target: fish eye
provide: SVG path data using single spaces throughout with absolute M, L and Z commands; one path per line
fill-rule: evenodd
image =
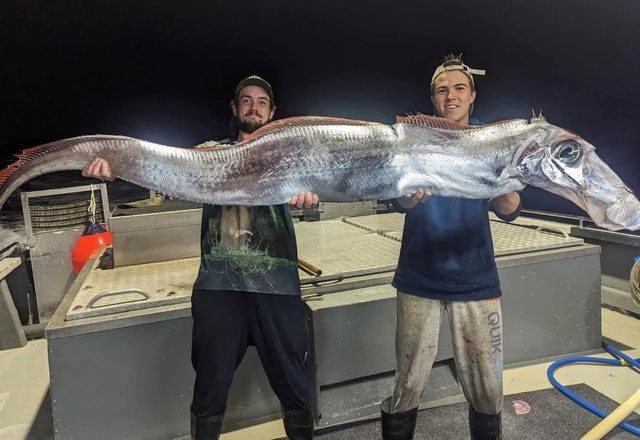
M 569 165 L 575 163 L 580 156 L 581 150 L 580 145 L 576 142 L 572 140 L 568 140 L 559 143 L 556 147 L 553 155 L 556 159 L 565 164 Z

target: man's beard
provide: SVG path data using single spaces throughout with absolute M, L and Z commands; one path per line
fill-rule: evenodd
M 250 120 L 242 120 L 236 116 L 234 116 L 235 121 L 235 125 L 239 131 L 246 133 L 252 133 L 266 124 L 254 119 Z

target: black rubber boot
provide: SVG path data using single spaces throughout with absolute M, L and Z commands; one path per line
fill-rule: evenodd
M 191 440 L 218 440 L 219 438 L 224 416 L 224 414 L 215 416 L 199 418 L 194 416 L 192 412 L 191 417 Z
M 414 436 L 418 409 L 417 407 L 408 411 L 400 412 L 390 413 L 391 396 L 381 403 L 381 420 L 383 440 L 412 440 Z
M 490 415 L 477 412 L 473 407 L 469 406 L 469 429 L 470 427 L 471 440 L 502 440 L 502 432 L 501 413 L 494 415 Z
M 297 410 L 289 410 L 282 408 L 283 421 L 288 440 L 309 440 L 313 439 L 313 432 L 314 424 L 311 409 Z

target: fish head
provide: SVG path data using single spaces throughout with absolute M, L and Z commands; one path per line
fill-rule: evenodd
M 626 229 L 633 230 L 640 230 L 640 203 L 632 191 L 605 162 L 597 156 L 595 147 L 576 134 L 548 123 L 540 118 L 535 118 L 532 122 L 533 128 L 532 135 L 516 153 L 512 164 L 521 181 L 559 195 L 573 202 L 587 212 L 593 221 L 599 226 L 612 230 Z

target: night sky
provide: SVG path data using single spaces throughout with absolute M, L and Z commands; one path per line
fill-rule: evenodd
M 395 115 L 414 111 L 433 112 L 427 96 L 427 80 L 446 52 L 463 53 L 466 65 L 487 70 L 487 76 L 477 79 L 478 96 L 474 116 L 487 122 L 501 119 L 530 117 L 532 109 L 541 110 L 550 122 L 576 132 L 597 147 L 598 153 L 638 195 L 640 191 L 640 148 L 637 110 L 640 103 L 640 3 L 636 0 L 614 1 L 413 1 L 409 2 L 337 1 L 112 1 L 3 1 L 0 7 L 0 32 L 2 103 L 0 153 L 3 165 L 17 150 L 61 138 L 98 133 L 127 135 L 169 145 L 190 146 L 206 140 L 228 137 L 229 99 L 238 80 L 255 72 L 268 80 L 274 87 L 278 109 L 276 116 L 313 115 L 337 116 L 393 123 Z M 578 213 L 569 202 L 538 190 L 525 190 L 524 207 Z

